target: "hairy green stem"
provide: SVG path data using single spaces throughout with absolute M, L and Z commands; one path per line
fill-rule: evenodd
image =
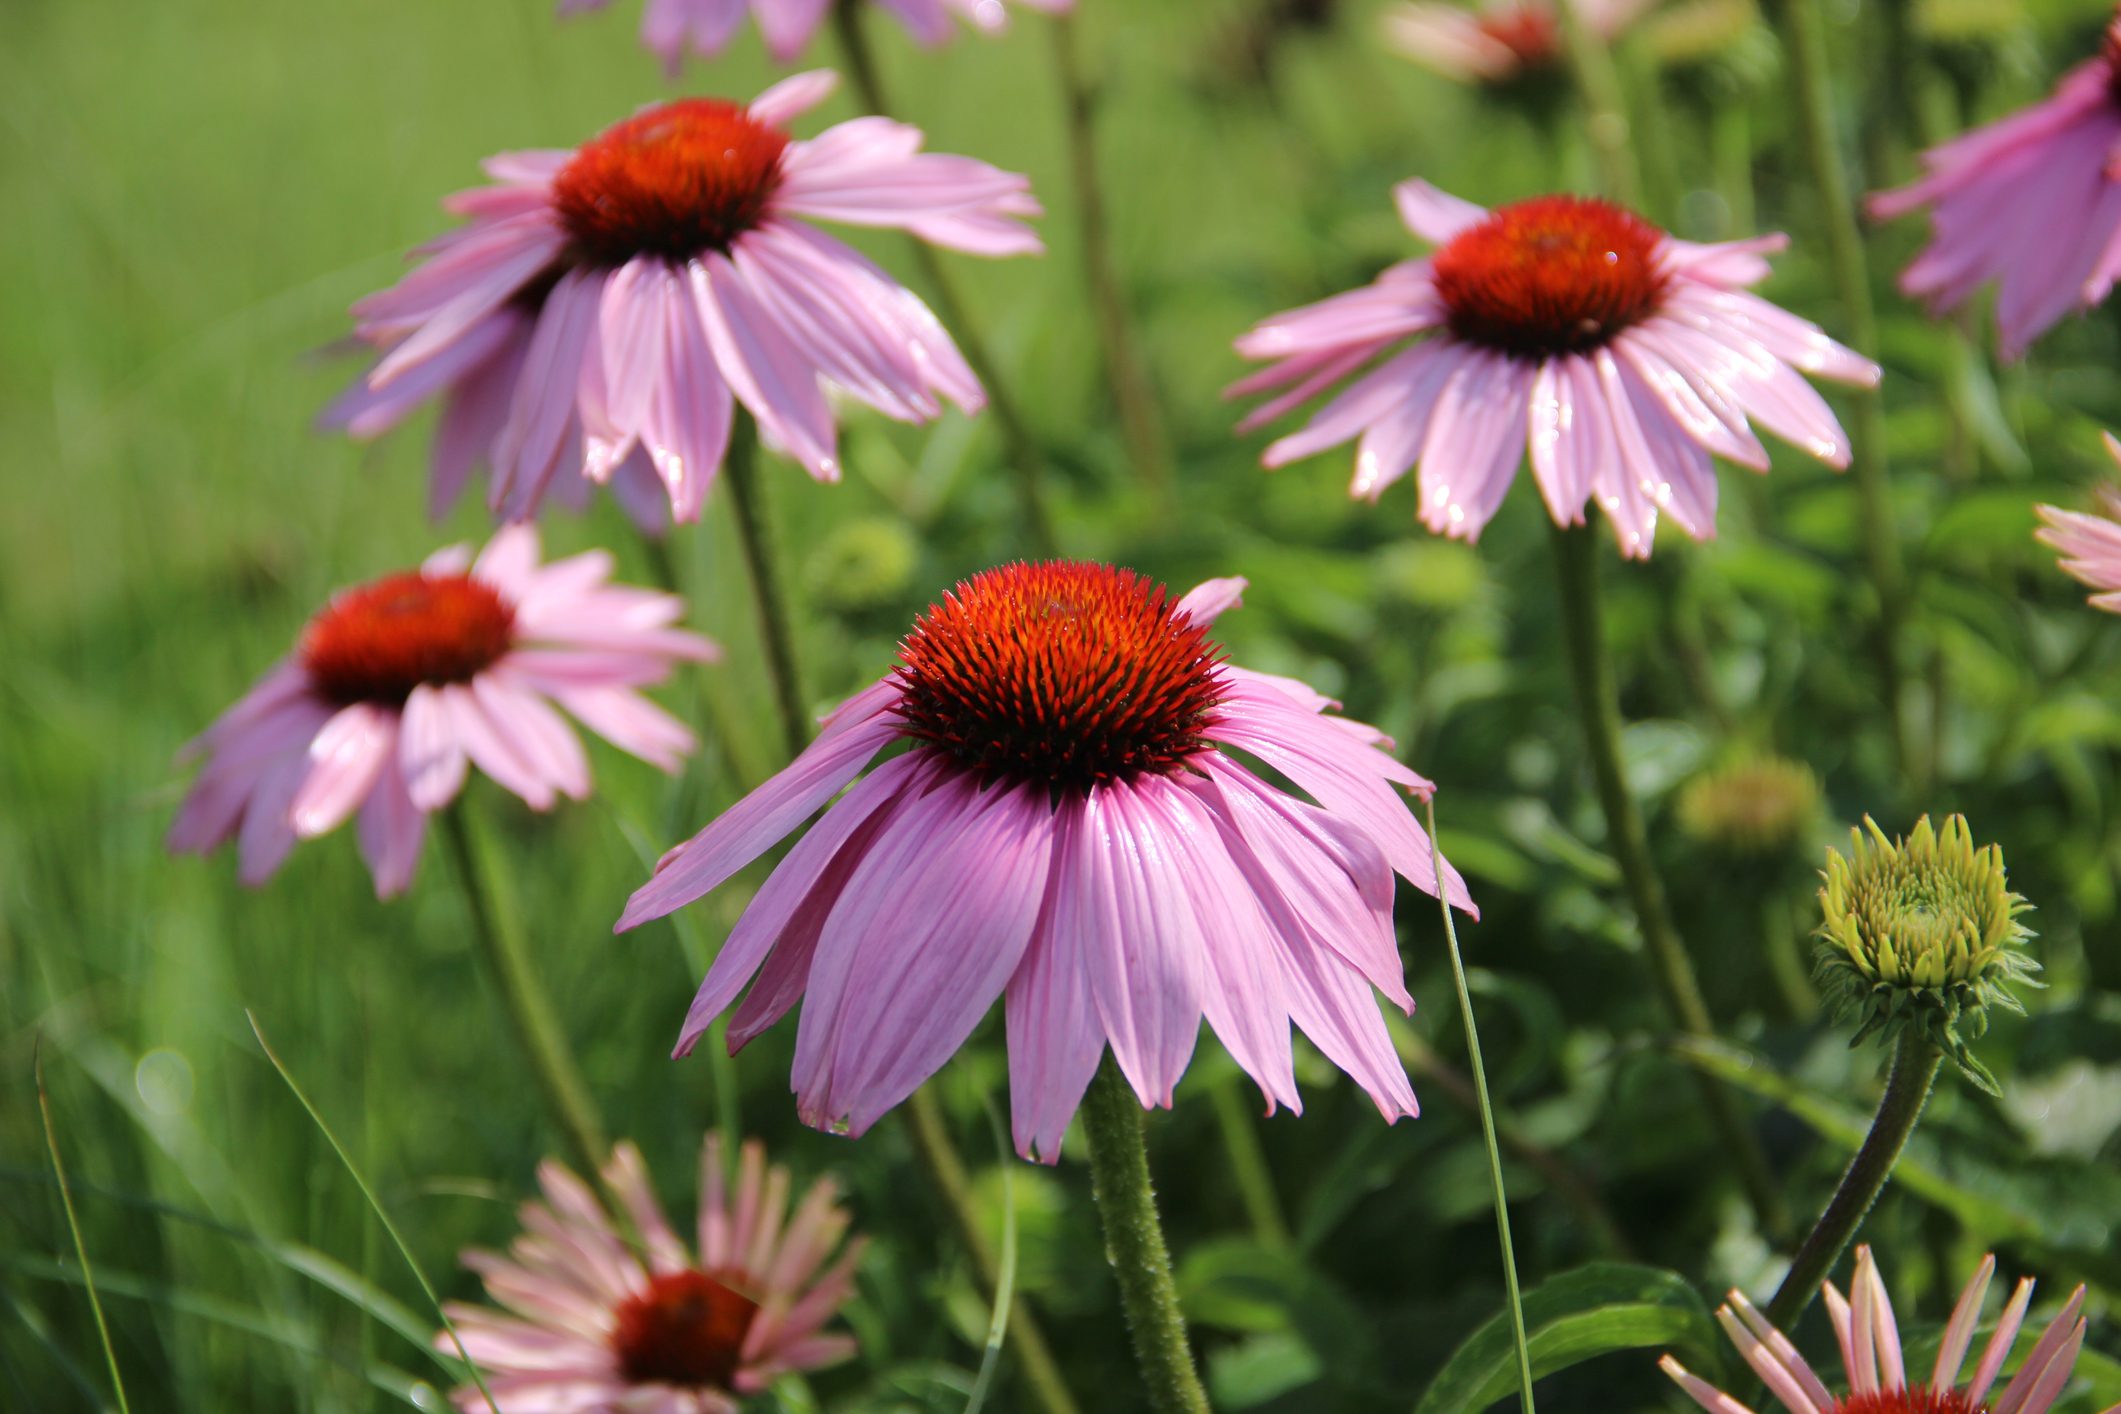
M 1497 1140 L 1497 1128 L 1484 1067 L 1475 1016 L 1444 876 L 1443 860 L 1436 828 L 1433 796 L 1425 802 L 1437 898 L 1442 913 L 1456 993 L 1466 1037 L 1469 1060 L 1491 1177 L 1494 1209 L 1516 1355 L 1522 1414 L 1535 1414 L 1533 1379 L 1509 1217 L 1506 1187 Z
M 786 746 L 791 756 L 798 754 L 808 745 L 813 727 L 801 687 L 797 656 L 758 477 L 756 428 L 748 414 L 739 414 L 732 433 L 725 468 L 741 550 L 760 620 L 762 642 Z
M 1711 1037 L 1715 1032 L 1691 960 L 1671 918 L 1663 886 L 1651 861 L 1644 823 L 1625 779 L 1621 750 L 1621 723 L 1616 686 L 1605 640 L 1597 565 L 1596 529 L 1584 525 L 1552 528 L 1566 656 L 1598 797 L 1608 826 L 1609 844 L 1619 863 L 1657 991 L 1673 1025 L 1688 1036 Z M 1772 1238 L 1781 1236 L 1787 1221 L 1762 1149 L 1731 1094 L 1711 1077 L 1696 1073 L 1703 1100 L 1720 1146 L 1733 1160 L 1762 1230 Z
M 915 238 L 909 246 L 944 323 L 985 391 L 989 410 L 1000 430 L 1006 453 L 1014 468 L 1022 518 L 1022 539 L 1033 552 L 1046 557 L 1056 553 L 1058 545 L 1046 499 L 1046 462 L 1041 451 L 954 283 L 930 244 Z M 872 113 L 887 117 L 892 110 L 858 13 L 864 0 L 837 0 L 832 10 L 835 29 L 859 98 Z
M 500 993 L 500 999 L 542 1095 L 562 1133 L 572 1157 L 584 1175 L 595 1178 L 611 1151 L 586 1085 L 575 1062 L 551 1000 L 530 959 L 520 923 L 506 889 L 494 883 L 495 857 L 469 821 L 471 806 L 462 798 L 436 816 L 444 844 L 459 878 L 475 938 Z
M 1107 1257 L 1116 1275 L 1138 1365 L 1156 1414 L 1207 1414 L 1209 1404 L 1194 1361 L 1176 1291 L 1169 1254 L 1155 1202 L 1146 1149 L 1142 1108 L 1109 1053 L 1089 1086 L 1080 1111 L 1089 1147 L 1093 1193 L 1104 1232 Z
M 1865 1141 L 1848 1166 L 1836 1192 L 1793 1258 L 1790 1268 L 1767 1309 L 1768 1319 L 1788 1331 L 1816 1294 L 1821 1283 L 1844 1252 L 1886 1184 L 1925 1107 L 1942 1060 L 1941 1050 L 1910 1027 L 1901 1034 L 1883 1097 Z

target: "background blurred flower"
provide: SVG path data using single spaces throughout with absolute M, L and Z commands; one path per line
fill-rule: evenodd
M 1557 68 L 1566 57 L 1560 23 L 1551 0 L 1484 0 L 1476 7 L 1421 0 L 1392 6 L 1383 17 L 1384 35 L 1394 49 L 1437 73 L 1463 82 L 1504 83 L 1531 72 Z M 1608 41 L 1627 29 L 1655 0 L 1576 0 L 1586 25 Z
M 1176 602 L 1144 577 L 1102 564 L 1014 564 L 967 579 L 915 624 L 894 673 L 846 702 L 797 761 L 662 861 L 618 923 L 628 929 L 706 895 L 837 795 L 880 750 L 911 742 L 847 793 L 796 845 L 754 899 L 703 982 L 678 1044 L 683 1055 L 758 974 L 729 1031 L 738 1048 L 803 1000 L 793 1083 L 806 1121 L 860 1134 L 942 1065 L 1004 994 L 1016 1147 L 1050 1161 L 1108 1044 L 1143 1105 L 1168 1105 L 1194 1048 L 1202 1015 L 1273 1105 L 1301 1108 L 1292 1071 L 1291 1020 L 1395 1119 L 1416 1105 L 1370 989 L 1410 1010 L 1392 923 L 1393 871 L 1433 894 L 1437 886 L 1430 841 L 1392 787 L 1427 795 L 1431 784 L 1393 760 L 1376 730 L 1326 713 L 1332 704 L 1303 684 L 1227 666 L 1206 629 L 1241 593 L 1242 580 L 1212 580 Z M 1242 749 L 1287 775 L 1318 804 L 1281 792 L 1220 748 Z M 1445 868 L 1450 900 L 1472 911 L 1462 880 Z
M 397 285 L 355 305 L 358 335 L 384 351 L 363 382 L 328 415 L 355 430 L 382 429 L 436 390 L 451 397 L 437 452 L 437 481 L 484 454 L 494 467 L 489 503 L 510 520 L 532 516 L 556 479 L 610 480 L 645 454 L 679 521 L 696 521 L 727 449 L 736 402 L 750 411 L 769 438 L 821 480 L 838 479 L 837 428 L 824 383 L 893 418 L 920 423 L 940 415 L 942 398 L 974 412 L 985 402 L 979 384 L 928 307 L 863 256 L 797 217 L 903 229 L 933 243 L 992 257 L 1038 251 L 1040 241 L 1017 219 L 1039 213 L 1026 179 L 969 158 L 923 153 L 920 131 L 880 116 L 855 119 L 802 142 L 781 126 L 824 100 L 837 80 L 821 70 L 782 81 L 747 108 L 715 99 L 688 99 L 649 108 L 573 150 L 503 153 L 485 165 L 498 184 L 458 194 L 446 204 L 469 223 L 420 248 L 421 265 Z
M 611 558 L 598 550 L 540 566 L 536 530 L 520 525 L 500 530 L 477 559 L 462 545 L 436 552 L 418 569 L 339 593 L 308 625 L 296 650 L 184 751 L 205 762 L 168 835 L 172 850 L 205 853 L 235 838 L 243 882 L 259 885 L 279 867 L 297 839 L 327 834 L 359 811 L 359 844 L 382 898 L 400 894 L 411 880 L 429 815 L 455 799 L 472 764 L 540 811 L 562 796 L 584 798 L 591 787 L 587 757 L 555 704 L 622 749 L 670 771 L 695 747 L 691 731 L 638 692 L 666 678 L 675 660 L 710 661 L 719 653 L 705 637 L 672 627 L 684 605 L 674 596 L 609 584 Z
M 453 1302 L 447 1312 L 505 1414 L 534 1410 L 541 1414 L 733 1414 L 781 1374 L 829 1366 L 854 1354 L 854 1340 L 823 1329 L 851 1295 L 863 1244 L 858 1238 L 833 1262 L 850 1222 L 829 1179 L 815 1182 L 789 1215 L 791 1176 L 780 1164 L 768 1167 L 758 1141 L 743 1145 L 734 1193 L 726 1189 L 718 1136 L 710 1134 L 703 1145 L 696 1247 L 691 1251 L 671 1228 L 634 1145 L 618 1144 L 603 1177 L 640 1241 L 638 1249 L 619 1237 L 593 1192 L 566 1168 L 548 1159 L 538 1170 L 546 1201 L 522 1205 L 523 1229 L 506 1255 L 474 1251 L 463 1257 L 509 1314 Z M 451 1396 L 462 1411 L 484 1410 L 485 1396 L 467 1384 Z M 436 1336 L 436 1348 L 454 1354 L 456 1344 L 447 1333 Z
M 1987 1255 L 1957 1301 L 1927 1382 L 1912 1382 L 1891 1302 L 1868 1247 L 1857 1248 L 1856 1269 L 1848 1297 L 1827 1283 L 1824 1293 L 1847 1376 L 1848 1392 L 1840 1398 L 1831 1393 L 1791 1342 L 1734 1289 L 1716 1315 L 1731 1340 L 1778 1401 L 1793 1414 L 1982 1414 L 1992 1408 L 2002 1414 L 2047 1414 L 2065 1390 L 2084 1341 L 2088 1323 L 2081 1314 L 2086 1292 L 2081 1284 L 2040 1337 L 2015 1376 L 1992 1405 L 1986 1401 L 2015 1344 L 2035 1285 L 2030 1278 L 2020 1281 L 1966 1386 L 1957 1383 L 1981 1320 L 1981 1310 L 1997 1263 Z M 1699 1405 L 1715 1414 L 1750 1414 L 1747 1406 L 1696 1377 L 1667 1354 L 1659 1364 Z
M 1238 352 L 1273 364 L 1230 388 L 1231 396 L 1273 394 L 1240 424 L 1241 432 L 1265 424 L 1328 390 L 1409 337 L 1417 338 L 1327 402 L 1303 429 L 1270 445 L 1263 461 L 1272 469 L 1360 437 L 1352 494 L 1373 499 L 1419 464 L 1420 518 L 1431 531 L 1473 540 L 1492 517 L 1529 449 L 1533 475 L 1557 525 L 1580 524 L 1593 497 L 1608 515 L 1624 555 L 1648 557 L 1660 510 L 1698 540 L 1714 536 L 1717 492 L 1711 454 L 1765 472 L 1769 459 L 1747 419 L 1839 469 L 1849 462 L 1847 441 L 1832 412 L 1798 372 L 1861 385 L 1875 384 L 1880 369 L 1807 323 L 1741 288 L 1765 278 L 1781 235 L 1707 246 L 1674 239 L 1623 208 L 1590 198 L 1550 195 L 1487 211 L 1416 180 L 1396 189 L 1400 214 L 1411 232 L 1440 246 L 1435 256 L 1392 265 L 1372 285 L 1267 320 L 1237 341 Z
M 1682 788 L 1677 801 L 1677 820 L 1686 834 L 1727 854 L 1747 856 L 1787 855 L 1802 845 L 1817 822 L 1822 791 L 1817 777 L 1806 764 L 1764 752 L 1746 752 L 1731 757 L 1690 778 Z
M 1926 175 L 1912 184 L 1870 196 L 1867 210 L 1879 220 L 1931 207 L 1932 241 L 1900 277 L 1900 288 L 1938 314 L 1957 308 L 1985 283 L 1996 281 L 1999 347 L 2004 358 L 2016 358 L 2066 313 L 2103 302 L 2121 271 L 2121 187 L 2113 160 L 2121 134 L 2121 18 L 2110 25 L 2102 54 L 2070 71 L 2047 100 L 1930 149 L 1921 156 Z
M 2101 514 L 2087 514 L 2044 504 L 2035 508 L 2045 524 L 2036 534 L 2039 540 L 2061 552 L 2060 568 L 2097 591 L 2088 602 L 2110 612 L 2121 613 L 2121 488 L 2109 486 L 2100 489 Z M 2121 465 L 2121 441 L 2110 432 L 2103 435 L 2108 454 Z
M 660 56 L 673 77 L 681 69 L 687 50 L 702 58 L 714 58 L 728 45 L 748 12 L 755 19 L 768 51 L 778 62 L 790 62 L 807 47 L 837 0 L 645 0 L 640 34 L 643 45 Z M 1004 0 L 876 0 L 922 44 L 934 45 L 950 37 L 954 21 L 961 20 L 988 31 L 1001 30 L 1007 19 Z M 610 0 L 560 0 L 559 12 L 562 16 L 605 8 Z M 1029 8 L 1056 14 L 1072 9 L 1075 0 L 1012 0 Z

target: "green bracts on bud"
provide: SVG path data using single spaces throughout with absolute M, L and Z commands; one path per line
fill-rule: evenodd
M 1879 1031 L 1894 1039 L 1911 1027 L 1949 1057 L 1969 1080 L 1991 1094 L 1998 1092 L 1995 1079 L 1972 1054 L 1968 1044 L 1985 1034 L 1990 1004 L 2023 1010 L 2010 985 L 2031 980 L 2038 967 L 2022 950 L 2029 931 L 2016 920 L 2031 906 L 2010 890 L 2000 846 L 1975 847 L 1964 817 L 1953 814 L 1938 831 L 1925 815 L 1902 841 L 1890 840 L 1867 815 L 1860 830 L 1852 830 L 1849 856 L 1830 850 L 1820 897 L 1823 915 L 1817 978 L 1842 1018 L 1858 1023 L 1852 1046 Z

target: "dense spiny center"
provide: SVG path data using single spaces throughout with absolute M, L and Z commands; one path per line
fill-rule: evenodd
M 464 682 L 498 660 L 513 643 L 514 611 L 492 587 L 465 574 L 440 575 L 414 571 L 397 574 L 339 594 L 305 629 L 298 657 L 318 692 L 337 702 L 402 703 L 419 685 Z
M 1481 34 L 1504 45 L 1525 68 L 1538 67 L 1553 62 L 1559 54 L 1560 38 L 1557 18 L 1551 10 L 1540 4 L 1522 3 L 1485 11 L 1475 19 Z
M 1499 208 L 1443 246 L 1433 259 L 1433 279 L 1447 310 L 1449 328 L 1462 339 L 1518 357 L 1536 358 L 1597 348 L 1659 308 L 1667 281 L 1657 255 L 1663 233 L 1630 212 L 1599 200 L 1557 194 Z
M 1962 1393 L 1952 1390 L 1935 1390 L 1924 1386 L 1911 1389 L 1904 1388 L 1849 1395 L 1835 1404 L 1826 1414 L 1987 1414 L 1988 1405 L 1978 1405 Z
M 901 713 L 909 735 L 934 745 L 968 768 L 994 776 L 1074 790 L 1145 773 L 1168 773 L 1205 746 L 1200 733 L 1222 693 L 1219 646 L 1187 615 L 1178 613 L 1164 588 L 1131 571 L 1095 563 L 1046 562 L 999 567 L 966 580 L 919 618 L 900 650 Z
M 655 1277 L 644 1289 L 628 1298 L 616 1308 L 610 1344 L 624 1379 L 635 1384 L 657 1383 L 687 1388 L 729 1390 L 741 1360 L 744 1339 L 759 1308 L 755 1302 L 702 1272 L 689 1270 Z
M 743 106 L 716 99 L 689 99 L 656 106 L 618 124 L 582 146 L 554 180 L 551 199 L 579 255 L 593 263 L 615 267 L 641 254 L 681 261 L 708 251 L 724 250 L 739 236 L 758 225 L 779 182 L 789 135 L 752 117 Z

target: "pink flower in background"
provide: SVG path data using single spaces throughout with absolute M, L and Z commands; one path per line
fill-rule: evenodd
M 2071 70 L 2048 99 L 1923 153 L 1924 177 L 1900 189 L 1873 194 L 1866 203 L 1871 216 L 1889 220 L 1925 207 L 1931 210 L 1932 241 L 1899 277 L 1902 292 L 1924 301 L 1933 314 L 1955 309 L 1991 280 L 1999 289 L 1996 313 L 2001 354 L 2016 359 L 2065 314 L 2102 303 L 2121 271 L 2121 18 L 2110 25 L 2102 55 Z
M 2045 524 L 2037 533 L 2037 539 L 2061 552 L 2061 569 L 2099 592 L 2089 597 L 2090 604 L 2110 612 L 2121 613 L 2121 490 L 2111 486 L 2100 489 L 2103 514 L 2080 513 L 2045 504 L 2035 508 Z M 2109 455 L 2121 465 L 2121 441 L 2108 432 L 2104 439 Z
M 770 55 L 778 62 L 790 62 L 808 46 L 836 0 L 645 0 L 640 34 L 643 45 L 660 56 L 673 76 L 681 69 L 687 50 L 702 58 L 715 58 L 731 41 L 748 13 L 754 18 Z M 896 17 L 920 44 L 933 45 L 950 38 L 955 21 L 961 20 L 990 32 L 1003 28 L 1008 18 L 1004 0 L 875 0 Z M 1055 14 L 1073 9 L 1075 0 L 1011 0 L 1028 8 Z M 604 8 L 610 0 L 560 0 L 559 11 L 562 16 Z
M 1992 1403 L 1988 1402 L 2021 1328 L 2034 1285 L 2031 1279 L 2020 1280 L 1967 1385 L 1957 1383 L 1981 1322 L 1981 1311 L 1997 1263 L 1986 1256 L 1963 1292 L 1946 1327 L 1936 1360 L 1926 1379 L 1908 1369 L 1891 1303 L 1868 1247 L 1858 1247 L 1854 1279 L 1847 1299 L 1829 1282 L 1823 1291 L 1846 1372 L 1847 1394 L 1836 1397 L 1788 1340 L 1735 1289 L 1718 1313 L 1719 1321 L 1762 1382 L 1790 1414 L 1988 1414 L 2048 1414 L 2067 1385 L 2088 1329 L 2081 1314 L 2086 1290 L 2081 1285 L 2039 1338 L 2018 1371 Z M 1700 1406 L 1714 1414 L 1752 1414 L 1748 1407 L 1688 1372 L 1668 1355 L 1660 1365 Z
M 423 841 L 426 816 L 454 800 L 473 764 L 538 810 L 590 791 L 589 765 L 579 740 L 554 707 L 563 708 L 614 745 L 669 771 L 695 746 L 690 731 L 638 692 L 666 678 L 675 660 L 711 661 L 719 651 L 704 637 L 672 627 L 684 605 L 673 596 L 610 584 L 611 558 L 599 550 L 540 565 L 536 530 L 519 525 L 501 530 L 475 561 L 464 545 L 437 552 L 421 567 L 342 592 L 308 625 L 297 649 L 185 750 L 205 762 L 169 833 L 170 849 L 205 854 L 234 838 L 243 882 L 257 886 L 275 872 L 299 838 L 320 837 L 359 812 L 358 841 L 382 898 L 407 888 Z
M 1698 540 L 1714 536 L 1717 491 L 1712 455 L 1764 472 L 1769 460 L 1748 419 L 1837 469 L 1848 464 L 1847 441 L 1831 410 L 1799 372 L 1868 387 L 1880 378 L 1878 367 L 1827 337 L 1819 328 L 1742 289 L 1767 277 L 1766 255 L 1787 244 L 1781 235 L 1709 246 L 1676 240 L 1622 208 L 1586 197 L 1547 196 L 1488 211 L 1412 180 L 1395 191 L 1402 218 L 1414 233 L 1440 247 L 1433 256 L 1395 264 L 1366 287 L 1267 320 L 1237 342 L 1240 353 L 1274 365 L 1232 386 L 1230 395 L 1273 395 L 1240 424 L 1249 431 L 1309 401 L 1386 357 L 1329 401 L 1303 429 L 1270 445 L 1263 460 L 1271 469 L 1360 438 L 1352 494 L 1373 500 L 1418 465 L 1419 516 L 1431 531 L 1472 541 L 1493 516 L 1528 452 L 1535 481 L 1556 524 L 1581 524 L 1590 499 L 1606 512 L 1625 555 L 1648 557 L 1660 511 Z
M 467 1252 L 464 1262 L 483 1277 L 491 1298 L 511 1314 L 457 1302 L 447 1312 L 504 1414 L 735 1414 L 781 1374 L 824 1367 L 851 1356 L 856 1342 L 824 1328 L 854 1292 L 853 1273 L 864 1245 L 858 1238 L 833 1262 L 850 1222 L 829 1180 L 815 1183 L 789 1213 L 791 1175 L 780 1165 L 768 1167 L 757 1141 L 744 1144 L 734 1194 L 726 1190 L 718 1137 L 707 1137 L 700 1162 L 702 1195 L 693 1249 L 675 1234 L 655 1196 L 636 1148 L 619 1144 L 603 1175 L 639 1240 L 638 1249 L 617 1234 L 594 1194 L 570 1171 L 549 1159 L 538 1172 L 546 1200 L 522 1206 L 523 1228 L 508 1254 Z M 461 1411 L 484 1411 L 486 1397 L 468 1383 L 451 1396 Z M 435 1339 L 436 1348 L 455 1355 L 456 1343 L 445 1331 Z
M 1134 573 L 1094 563 L 1008 565 L 970 578 L 915 623 L 892 674 L 848 700 L 795 762 L 661 862 L 617 925 L 626 930 L 706 895 L 829 804 L 754 897 L 702 984 L 676 1048 L 684 1055 L 751 984 L 729 1027 L 737 1049 L 803 1002 L 792 1080 L 806 1122 L 860 1134 L 937 1070 L 1004 997 L 1016 1147 L 1050 1162 L 1108 1044 L 1143 1105 L 1169 1105 L 1205 1019 L 1269 1100 L 1301 1110 L 1292 1070 L 1291 1021 L 1365 1089 L 1389 1119 L 1417 1111 L 1371 989 L 1410 1010 L 1392 923 L 1394 871 L 1431 893 L 1437 886 L 1430 841 L 1393 787 L 1428 796 L 1431 784 L 1394 760 L 1376 730 L 1327 713 L 1332 704 L 1301 683 L 1228 666 L 1206 631 L 1244 581 L 1213 580 L 1179 600 Z M 1264 781 L 1225 748 L 1246 752 L 1292 780 L 1309 801 Z M 1449 899 L 1472 913 L 1462 879 L 1444 865 Z M 879 752 L 906 745 L 838 798 Z
M 976 412 L 985 396 L 949 336 L 922 302 L 866 258 L 798 217 L 903 229 L 931 243 L 993 257 L 1039 251 L 1039 241 L 1018 219 L 1039 213 L 1025 178 L 968 158 L 923 153 L 919 130 L 878 116 L 852 119 L 810 140 L 793 140 L 781 126 L 828 96 L 837 79 L 822 70 L 784 80 L 749 106 L 696 98 L 650 107 L 575 150 L 504 153 L 485 165 L 498 184 L 456 195 L 447 205 L 469 223 L 420 248 L 420 265 L 397 285 L 356 304 L 357 333 L 382 355 L 334 415 L 356 431 L 381 429 L 434 391 L 451 398 L 437 444 L 438 476 L 484 457 L 493 467 L 489 504 L 507 519 L 529 518 L 556 484 L 654 472 L 678 521 L 696 520 L 723 459 L 739 402 L 772 441 L 822 481 L 838 479 L 837 427 L 827 387 L 905 422 L 936 418 L 944 400 Z
M 1395 5 L 1384 14 L 1384 34 L 1391 47 L 1425 67 L 1460 82 L 1500 84 L 1533 72 L 1559 67 L 1564 57 L 1561 26 L 1552 0 L 1485 0 L 1475 8 L 1429 0 Z M 1586 24 L 1602 38 L 1612 39 L 1626 29 L 1654 0 L 1575 0 Z

